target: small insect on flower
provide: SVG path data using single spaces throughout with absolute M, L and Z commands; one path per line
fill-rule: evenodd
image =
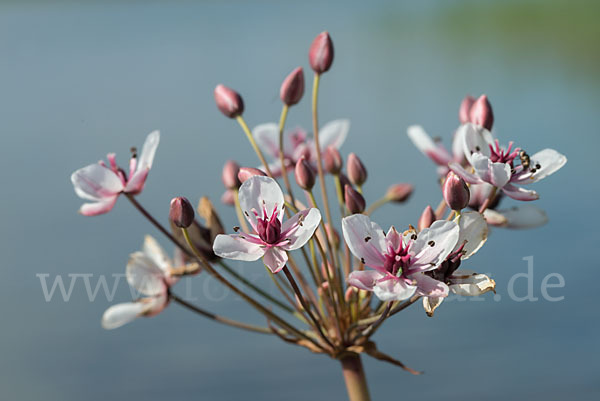
M 320 210 L 313 208 L 302 210 L 283 223 L 284 205 L 284 199 L 282 191 L 273 178 L 260 176 L 253 176 L 243 183 L 239 190 L 239 202 L 246 218 L 253 229 L 253 233 L 242 233 L 227 235 L 217 235 L 213 247 L 215 254 L 224 258 L 248 261 L 255 261 L 262 257 L 265 265 L 274 273 L 279 272 L 285 265 L 288 259 L 287 252 L 303 247 L 312 236 L 321 221 Z

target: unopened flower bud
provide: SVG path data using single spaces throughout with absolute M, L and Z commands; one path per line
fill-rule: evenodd
M 194 210 L 192 206 L 188 200 L 184 197 L 176 197 L 171 200 L 170 207 L 169 218 L 177 227 L 182 228 L 188 228 L 194 221 Z
M 355 291 L 355 287 L 348 287 L 344 295 L 344 297 L 345 301 L 349 303 L 351 301 L 352 297 L 356 290 Z
M 221 198 L 221 202 L 226 205 L 233 206 L 235 203 L 234 195 L 235 197 L 235 195 L 233 191 L 231 190 L 227 190 L 222 194 Z
M 234 161 L 230 160 L 226 162 L 223 168 L 222 175 L 222 179 L 224 186 L 228 189 L 236 189 L 240 187 L 241 183 L 238 177 L 238 173 L 240 168 L 238 164 Z
M 315 183 L 315 175 L 312 168 L 303 155 L 297 162 L 295 168 L 295 178 L 298 185 L 303 189 L 309 191 L 312 189 Z
M 290 73 L 285 79 L 282 84 L 280 90 L 280 97 L 282 101 L 285 105 L 290 106 L 297 104 L 301 99 L 303 95 L 304 91 L 304 78 L 303 71 L 302 67 L 298 67 Z
M 345 187 L 348 186 L 353 187 L 352 183 L 351 183 L 346 175 L 342 172 L 340 172 L 339 175 L 340 185 L 342 189 L 342 195 L 345 202 Z
M 390 201 L 400 203 L 405 202 L 409 198 L 413 191 L 413 185 L 406 183 L 398 183 L 400 184 L 395 184 L 389 187 L 386 193 L 385 197 Z
M 347 164 L 347 169 L 348 177 L 354 185 L 360 186 L 366 181 L 367 177 L 367 171 L 363 164 L 356 154 L 350 153 L 348 157 Z
M 317 36 L 313 41 L 310 47 L 309 54 L 309 62 L 311 67 L 317 74 L 321 74 L 329 70 L 333 61 L 334 53 L 333 43 L 332 42 L 328 32 L 324 31 Z
M 451 170 L 446 177 L 442 190 L 444 199 L 449 207 L 453 210 L 461 210 L 466 207 L 469 203 L 470 194 L 468 186 L 464 180 L 453 172 Z
M 250 177 L 257 176 L 266 176 L 266 173 L 259 169 L 250 167 L 241 167 L 239 170 L 238 174 L 238 178 L 242 183 L 249 179 Z
M 474 124 L 481 126 L 491 131 L 494 119 L 492 108 L 490 104 L 486 95 L 481 95 L 473 104 L 470 110 L 470 121 Z
M 351 214 L 362 213 L 365 209 L 365 200 L 363 196 L 355 190 L 349 185 L 345 185 L 345 202 L 346 206 Z
M 221 84 L 218 84 L 214 91 L 214 96 L 217 106 L 222 113 L 226 116 L 230 118 L 235 118 L 239 116 L 243 113 L 244 109 L 244 105 L 243 101 L 241 97 L 238 93 L 231 89 Z
M 475 98 L 469 95 L 467 95 L 462 101 L 459 110 L 459 120 L 460 124 L 464 124 L 470 122 L 470 111 L 472 106 L 475 101 Z
M 323 154 L 323 162 L 325 171 L 329 173 L 334 175 L 338 174 L 341 170 L 343 166 L 343 160 L 338 149 L 332 146 L 328 146 Z
M 423 212 L 418 222 L 418 230 L 420 231 L 431 226 L 436 219 L 436 217 L 435 213 L 433 209 L 430 205 L 428 205 Z

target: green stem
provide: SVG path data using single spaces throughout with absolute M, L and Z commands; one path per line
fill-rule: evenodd
M 242 116 L 241 115 L 235 118 L 242 128 L 253 148 L 260 160 L 263 165 L 268 176 L 273 177 L 272 173 L 270 170 L 262 152 L 258 146 L 251 132 Z

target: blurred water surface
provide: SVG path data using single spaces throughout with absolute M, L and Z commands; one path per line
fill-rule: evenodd
M 418 305 L 388 322 L 375 338 L 380 348 L 427 374 L 415 378 L 394 367 L 365 358 L 373 399 L 524 399 L 531 400 L 596 399 L 600 395 L 597 296 L 597 199 L 600 194 L 597 171 L 600 48 L 598 2 L 499 2 L 297 2 L 94 2 L 3 2 L 0 6 L 0 108 L 2 140 L 0 161 L 3 195 L 0 253 L 2 257 L 0 393 L 5 400 L 260 400 L 346 399 L 338 363 L 263 336 L 238 332 L 195 317 L 175 304 L 157 318 L 141 320 L 115 331 L 103 331 L 98 321 L 109 302 L 102 296 L 90 303 L 80 282 L 67 303 L 58 296 L 46 303 L 36 274 L 123 273 L 128 254 L 140 247 L 144 234 L 156 232 L 121 198 L 111 214 L 89 219 L 75 213 L 81 202 L 73 193 L 69 173 L 115 150 L 122 164 L 131 145 L 140 146 L 147 132 L 160 128 L 162 141 L 141 202 L 165 221 L 169 198 L 181 194 L 195 200 L 206 194 L 217 202 L 222 190 L 219 170 L 230 157 L 250 166 L 257 163 L 238 127 L 217 112 L 211 90 L 220 81 L 239 90 L 244 96 L 250 126 L 279 118 L 278 88 L 282 78 L 298 64 L 307 67 L 306 52 L 313 37 L 325 28 L 332 33 L 337 54 L 332 70 L 322 78 L 321 121 L 348 116 L 353 126 L 342 153 L 356 151 L 369 168 L 368 200 L 374 201 L 391 182 L 416 182 L 416 191 L 409 205 L 383 208 L 373 216 L 382 226 L 414 224 L 425 204 L 439 202 L 433 165 L 414 149 L 405 134 L 405 127 L 417 122 L 447 143 L 457 124 L 457 108 L 464 94 L 488 93 L 494 107 L 497 135 L 513 140 L 530 152 L 552 146 L 570 157 L 565 169 L 536 186 L 551 221 L 543 228 L 527 231 L 494 230 L 488 243 L 467 267 L 494 275 L 501 301 L 487 293 L 484 301 L 448 302 L 429 320 Z M 248 306 L 202 276 L 193 279 L 189 290 L 199 304 L 237 319 L 260 321 Z M 534 302 L 510 300 L 506 291 L 511 275 L 526 271 L 526 256 L 534 256 Z M 566 287 L 548 290 L 552 296 L 565 296 L 559 303 L 542 299 L 540 284 L 548 273 L 561 273 Z M 232 264 L 258 283 L 269 285 L 260 264 Z M 310 126 L 308 101 L 291 110 L 289 124 Z M 128 287 L 121 281 L 114 302 L 131 299 Z M 232 209 L 218 205 L 228 228 L 234 224 Z M 516 293 L 527 293 L 525 280 L 517 280 Z M 175 289 L 186 294 L 184 283 Z

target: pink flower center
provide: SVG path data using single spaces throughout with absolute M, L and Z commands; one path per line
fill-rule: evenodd
M 495 146 L 489 145 L 491 153 L 490 160 L 493 162 L 504 163 L 508 163 L 513 168 L 514 159 L 519 155 L 520 148 L 516 148 L 511 153 L 513 142 L 509 142 L 509 147 L 505 150 L 499 146 L 499 140 L 495 139 Z
M 270 244 L 274 244 L 278 242 L 280 238 L 281 234 L 281 223 L 277 217 L 278 206 L 276 204 L 272 214 L 269 218 L 266 208 L 267 207 L 263 207 L 263 217 L 261 218 L 257 216 L 257 220 L 256 229 L 259 236 L 265 243 Z
M 390 243 L 388 246 L 388 251 L 384 256 L 385 260 L 384 265 L 385 270 L 393 276 L 396 277 L 401 277 L 405 273 L 408 266 L 410 266 L 411 258 L 408 252 L 411 242 L 410 240 L 403 248 L 402 236 L 400 237 L 399 244 L 396 250 Z

